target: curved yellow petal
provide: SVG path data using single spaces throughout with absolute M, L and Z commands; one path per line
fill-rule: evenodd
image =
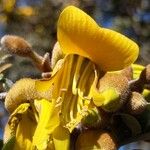
M 32 114 L 26 113 L 22 116 L 22 118 L 17 128 L 16 135 L 16 141 L 14 149 L 17 150 L 19 150 L 23 148 L 26 149 L 32 149 L 32 137 L 35 131 L 37 125 L 35 121 L 33 121 L 29 116 Z
M 10 117 L 4 133 L 5 140 L 9 139 L 11 137 L 15 136 L 15 140 L 14 147 L 11 147 L 11 149 L 18 150 L 25 148 L 23 149 L 32 149 L 32 137 L 36 128 L 37 124 L 35 120 L 34 115 L 30 109 L 30 104 L 26 103 L 24 103 L 17 107 L 15 111 L 12 113 Z
M 40 99 L 42 100 L 35 100 L 38 105 L 39 103 L 40 108 L 39 117 L 39 121 L 36 129 L 34 134 L 32 143 L 33 145 L 33 149 L 46 150 L 49 144 L 50 141 L 51 143 L 51 135 L 52 133 L 59 124 L 59 117 L 55 108 L 55 102 L 53 99 L 52 102 L 49 102 L 49 101 L 45 99 Z
M 110 71 L 119 70 L 124 68 L 128 66 L 135 61 L 138 55 L 138 49 L 139 49 L 136 43 L 135 43 L 131 40 L 117 32 L 107 29 L 99 27 L 95 21 L 89 16 L 81 10 L 73 6 L 68 6 L 61 14 L 58 21 L 58 31 L 57 33 L 58 41 L 62 50 L 65 54 L 69 54 L 71 53 L 80 55 L 86 57 L 90 59 L 97 64 L 105 71 Z

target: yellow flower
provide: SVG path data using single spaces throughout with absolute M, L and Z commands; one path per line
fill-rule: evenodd
M 97 87 L 100 79 L 105 77 L 106 71 L 120 70 L 132 64 L 138 56 L 138 46 L 132 41 L 126 37 L 112 30 L 101 28 L 89 16 L 79 9 L 73 6 L 66 7 L 61 14 L 58 21 L 58 41 L 63 54 L 63 57 L 53 63 L 54 64 L 50 79 L 35 80 L 31 79 L 23 79 L 17 82 L 10 90 L 6 98 L 5 105 L 8 110 L 11 114 L 8 123 L 7 128 L 5 133 L 10 132 L 5 138 L 7 139 L 12 136 L 16 137 L 14 149 L 28 149 L 49 150 L 54 149 L 58 150 L 61 149 L 68 150 L 70 142 L 70 134 L 76 126 L 80 123 L 82 119 L 88 116 L 89 112 L 97 106 L 102 106 L 106 109 L 110 108 L 110 103 L 115 104 L 119 102 L 121 92 L 117 90 L 114 86 L 108 83 L 105 89 L 101 92 Z M 115 111 L 121 107 L 116 108 L 111 110 Z M 58 59 L 58 55 L 54 55 Z M 126 88 L 126 83 L 124 87 Z

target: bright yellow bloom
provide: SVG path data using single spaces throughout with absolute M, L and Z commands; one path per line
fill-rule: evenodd
M 95 23 L 95 21 L 82 11 L 75 7 L 69 6 L 62 12 L 58 21 L 58 40 L 61 49 L 64 54 L 63 58 L 54 63 L 51 79 L 43 80 L 23 79 L 17 82 L 10 90 L 6 98 L 6 102 L 5 103 L 6 107 L 11 114 L 8 124 L 11 133 L 10 136 L 15 136 L 16 140 L 14 149 L 28 149 L 49 150 L 53 149 L 60 150 L 63 146 L 63 150 L 68 150 L 70 142 L 70 134 L 76 126 L 80 123 L 82 119 L 88 116 L 89 110 L 95 109 L 96 106 L 106 106 L 108 110 L 110 107 L 110 103 L 116 104 L 117 100 L 117 109 L 119 109 L 119 105 L 120 93 L 112 86 L 106 87 L 104 91 L 100 91 L 97 87 L 100 79 L 105 75 L 107 71 L 119 70 L 132 64 L 138 56 L 138 47 L 134 42 L 122 35 L 112 30 L 101 28 Z M 117 110 L 113 108 L 113 112 Z M 28 132 L 24 131 L 28 130 Z

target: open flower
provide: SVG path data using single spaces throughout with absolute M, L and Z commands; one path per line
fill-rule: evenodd
M 5 133 L 9 132 L 5 138 L 8 139 L 8 137 L 15 136 L 16 139 L 14 149 L 40 149 L 38 150 L 54 149 L 58 150 L 62 148 L 65 150 L 69 149 L 70 134 L 73 130 L 79 124 L 83 118 L 87 117 L 90 111 L 96 107 L 103 106 L 102 108 L 109 109 L 109 103 L 113 104 L 112 112 L 118 110 L 123 103 L 115 108 L 113 103 L 119 103 L 122 92 L 109 83 L 107 85 L 104 89 L 98 88 L 98 83 L 101 88 L 102 79 L 107 74 L 106 71 L 114 71 L 122 69 L 132 64 L 136 59 L 138 55 L 138 46 L 131 40 L 117 32 L 107 29 L 99 27 L 92 18 L 79 9 L 73 6 L 66 7 L 59 17 L 57 30 L 58 40 L 63 57 L 55 62 L 49 79 L 34 80 L 32 79 L 23 79 L 17 82 L 10 90 L 6 98 L 5 105 L 9 112 L 11 113 Z M 123 86 L 124 89 L 128 88 L 125 83 Z M 122 76 L 120 80 L 124 79 Z

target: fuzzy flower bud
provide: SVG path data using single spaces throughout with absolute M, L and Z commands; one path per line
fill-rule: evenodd
M 117 145 L 115 140 L 113 136 L 109 133 L 105 131 L 92 130 L 88 130 L 88 131 L 81 133 L 78 138 L 76 144 L 76 150 L 84 150 L 82 149 L 91 150 L 97 150 L 101 149 L 106 150 L 117 150 Z
M 45 72 L 47 71 L 47 72 L 51 70 L 49 56 L 47 53 L 45 54 L 44 58 L 38 54 L 34 51 L 33 51 L 32 47 L 27 41 L 22 38 L 18 36 L 8 35 L 6 35 L 2 37 L 0 42 L 2 46 L 2 50 L 6 50 L 10 52 L 11 54 L 15 54 L 23 57 L 28 57 L 32 60 L 39 70 L 41 70 Z
M 132 94 L 131 98 L 127 104 L 127 109 L 130 114 L 136 115 L 142 113 L 145 109 L 147 105 L 147 103 L 143 96 L 139 93 L 137 92 L 132 92 Z

